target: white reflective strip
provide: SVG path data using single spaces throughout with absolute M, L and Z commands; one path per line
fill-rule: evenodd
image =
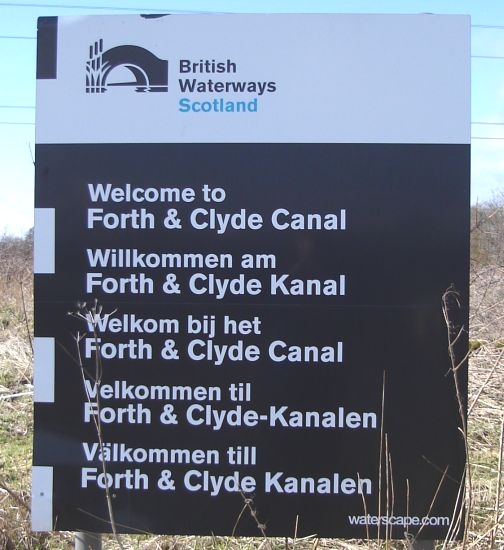
M 54 403 L 54 398 L 55 342 L 53 337 L 34 337 L 34 402 Z
M 34 219 L 34 273 L 51 274 L 55 273 L 55 208 L 36 208 Z
M 31 523 L 33 531 L 53 531 L 53 467 L 41 466 L 33 466 L 32 471 L 32 496 Z

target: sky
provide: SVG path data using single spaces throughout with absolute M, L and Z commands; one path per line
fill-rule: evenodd
M 208 13 L 212 12 L 241 13 L 401 13 L 467 14 L 471 16 L 472 68 L 471 204 L 480 204 L 504 196 L 504 0 L 180 0 L 176 1 L 164 0 L 30 0 L 13 2 L 0 1 L 0 234 L 23 235 L 33 226 L 33 191 L 34 187 L 36 31 L 38 16 L 52 16 L 126 13 Z

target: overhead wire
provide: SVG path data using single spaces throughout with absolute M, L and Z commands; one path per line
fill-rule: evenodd
M 73 5 L 57 4 L 20 3 L 20 2 L 0 2 L 0 6 L 24 8 L 24 7 L 33 8 L 45 8 L 66 9 L 105 10 L 122 11 L 142 13 L 148 12 L 163 13 L 188 13 L 188 10 L 178 10 L 158 8 L 138 7 L 128 7 L 106 6 Z M 194 13 L 211 13 L 209 12 L 204 12 L 189 10 Z
M 200 13 L 216 13 L 212 11 L 207 11 L 185 10 L 141 7 L 100 6 L 79 5 L 51 4 L 28 3 L 10 2 L 4 2 L 0 1 L 0 6 L 22 8 L 43 8 L 64 9 L 73 10 L 71 9 L 100 10 L 104 10 L 143 13 L 148 12 L 166 14 L 174 13 L 175 14 Z M 475 24 L 471 24 L 472 28 L 486 29 L 491 30 L 504 30 L 504 25 Z M 22 36 L 0 35 L 0 39 L 26 39 L 35 40 L 37 37 L 27 36 Z M 475 56 L 470 57 L 492 59 L 504 59 L 504 56 Z
M 11 7 L 44 8 L 69 9 L 81 9 L 104 10 L 124 11 L 145 12 L 145 11 L 163 13 L 187 13 L 187 10 L 164 9 L 159 7 L 153 8 L 149 8 L 144 6 L 138 7 L 98 6 L 92 6 L 80 4 L 69 5 L 61 4 L 48 4 L 21 2 L 6 2 L 0 1 L 0 6 Z M 497 29 L 504 30 L 504 25 L 471 24 L 471 27 L 485 29 Z
M 477 24 L 473 24 L 470 26 L 474 28 L 491 29 L 495 29 L 504 30 L 504 26 L 500 25 L 493 25 Z
M 72 5 L 56 4 L 46 4 L 30 3 L 8 2 L 0 2 L 0 6 L 22 8 L 20 7 L 39 8 L 45 8 L 68 9 L 94 9 L 98 10 L 102 9 L 106 10 L 125 11 L 136 11 L 140 10 L 149 11 L 154 11 L 160 8 L 148 8 L 144 7 L 140 8 L 136 8 L 101 6 Z M 159 10 L 164 12 L 167 10 Z
M 36 40 L 36 37 L 32 36 L 24 36 L 6 35 L 0 35 L 0 39 L 9 39 L 28 40 Z

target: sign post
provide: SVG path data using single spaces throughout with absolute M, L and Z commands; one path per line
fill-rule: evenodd
M 445 539 L 459 515 L 465 460 L 459 406 L 455 393 L 441 300 L 450 284 L 458 291 L 462 308 L 450 322 L 462 331 L 456 352 L 463 359 L 467 345 L 469 194 L 469 19 L 461 16 L 267 15 L 47 18 L 39 21 L 37 112 L 35 264 L 36 322 L 33 528 L 62 530 L 237 535 L 298 536 Z M 458 370 L 460 388 L 466 388 L 466 364 Z

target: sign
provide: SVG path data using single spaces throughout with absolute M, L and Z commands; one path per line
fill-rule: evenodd
M 465 406 L 466 364 L 458 370 L 462 404 L 457 400 L 442 303 L 446 288 L 457 289 L 461 308 L 450 313 L 450 328 L 461 333 L 453 350 L 461 361 L 467 348 L 469 197 L 469 19 L 461 16 L 297 15 L 199 15 L 195 16 L 47 18 L 39 20 L 37 110 L 35 265 L 36 319 L 33 527 L 37 530 L 111 531 L 110 503 L 118 531 L 179 534 L 404 538 L 406 533 L 436 540 L 455 533 L 465 461 L 460 412 Z

